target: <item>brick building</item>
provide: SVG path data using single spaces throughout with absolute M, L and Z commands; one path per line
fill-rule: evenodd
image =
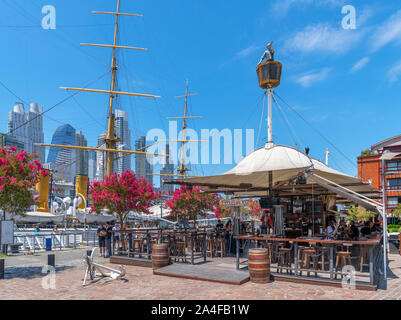
M 382 162 L 380 159 L 381 155 L 387 150 L 391 152 L 401 152 L 401 135 L 396 136 L 375 144 L 368 150 L 362 151 L 361 156 L 358 157 L 358 177 L 365 180 L 370 180 L 373 187 L 378 189 L 379 193 L 382 189 Z M 387 212 L 391 212 L 391 210 L 397 208 L 400 203 L 401 205 L 401 157 L 397 157 L 385 162 L 385 174 L 386 196 L 386 208 Z

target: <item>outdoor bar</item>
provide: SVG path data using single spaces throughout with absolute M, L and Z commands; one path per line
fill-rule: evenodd
M 235 261 L 237 271 L 249 265 L 249 255 L 252 248 L 267 248 L 271 275 L 277 280 L 300 281 L 316 281 L 326 285 L 341 285 L 343 279 L 355 278 L 356 285 L 364 289 L 376 289 L 380 277 L 384 269 L 384 255 L 383 238 L 381 232 L 352 238 L 348 235 L 349 227 L 345 227 L 344 232 L 335 238 L 328 237 L 327 230 L 331 222 L 337 220 L 343 214 L 338 211 L 337 205 L 354 204 L 375 212 L 383 220 L 382 204 L 376 200 L 381 197 L 370 184 L 330 168 L 319 160 L 309 157 L 308 153 L 287 146 L 275 145 L 271 143 L 251 153 L 239 162 L 236 167 L 221 175 L 181 179 L 174 183 L 192 186 L 201 186 L 205 192 L 223 193 L 231 197 L 233 212 L 233 237 L 235 241 L 236 257 Z M 251 232 L 241 230 L 241 220 L 238 201 L 259 198 L 261 207 L 269 211 L 273 224 L 270 232 L 261 235 L 255 227 Z

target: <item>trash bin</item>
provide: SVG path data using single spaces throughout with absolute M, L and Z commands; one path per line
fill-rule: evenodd
M 50 238 L 46 238 L 46 251 L 51 251 L 52 249 L 52 239 Z

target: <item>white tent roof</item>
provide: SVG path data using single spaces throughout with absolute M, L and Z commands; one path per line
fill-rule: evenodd
M 294 148 L 280 145 L 276 145 L 270 148 L 263 147 L 256 150 L 249 154 L 244 158 L 232 169 L 220 175 L 184 179 L 184 181 L 196 184 L 200 184 L 220 186 L 228 188 L 231 186 L 239 188 L 243 183 L 247 185 L 251 184 L 253 188 L 268 188 L 269 173 L 272 172 L 272 180 L 273 186 L 277 183 L 286 181 L 295 177 L 310 169 L 323 177 L 331 180 L 339 184 L 355 184 L 353 187 L 361 189 L 353 191 L 370 191 L 373 189 L 367 184 L 365 184 L 359 179 L 330 168 L 320 161 L 309 157 L 304 153 Z M 308 183 L 313 181 L 307 181 Z

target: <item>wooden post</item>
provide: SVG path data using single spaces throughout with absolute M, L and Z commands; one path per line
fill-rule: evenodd
M 128 257 L 130 257 L 132 244 L 131 245 L 132 241 L 132 235 L 130 232 L 128 235 Z
M 330 253 L 330 262 L 329 266 L 330 274 L 330 280 L 333 280 L 333 274 L 334 264 L 333 260 L 334 258 L 333 245 L 330 245 L 329 251 Z
M 191 238 L 190 237 L 191 253 L 191 263 L 193 266 L 194 262 L 194 241 L 192 233 L 190 236 Z
M 369 247 L 369 251 L 370 259 L 369 264 L 370 280 L 370 284 L 373 285 L 374 283 L 374 264 L 373 247 L 371 246 Z
M 206 262 L 207 258 L 206 250 L 207 242 L 207 235 L 205 231 L 203 238 L 203 248 L 204 262 Z
M 5 275 L 5 261 L 4 259 L 0 259 L 0 279 L 4 279 Z
M 147 236 L 147 253 L 148 259 L 151 259 L 151 237 L 148 231 Z
M 240 241 L 239 243 L 239 239 L 236 239 L 236 268 L 238 271 L 239 267 L 239 249 L 240 251 L 239 245 Z
M 294 268 L 295 276 L 298 276 L 298 243 L 296 242 L 294 242 Z

